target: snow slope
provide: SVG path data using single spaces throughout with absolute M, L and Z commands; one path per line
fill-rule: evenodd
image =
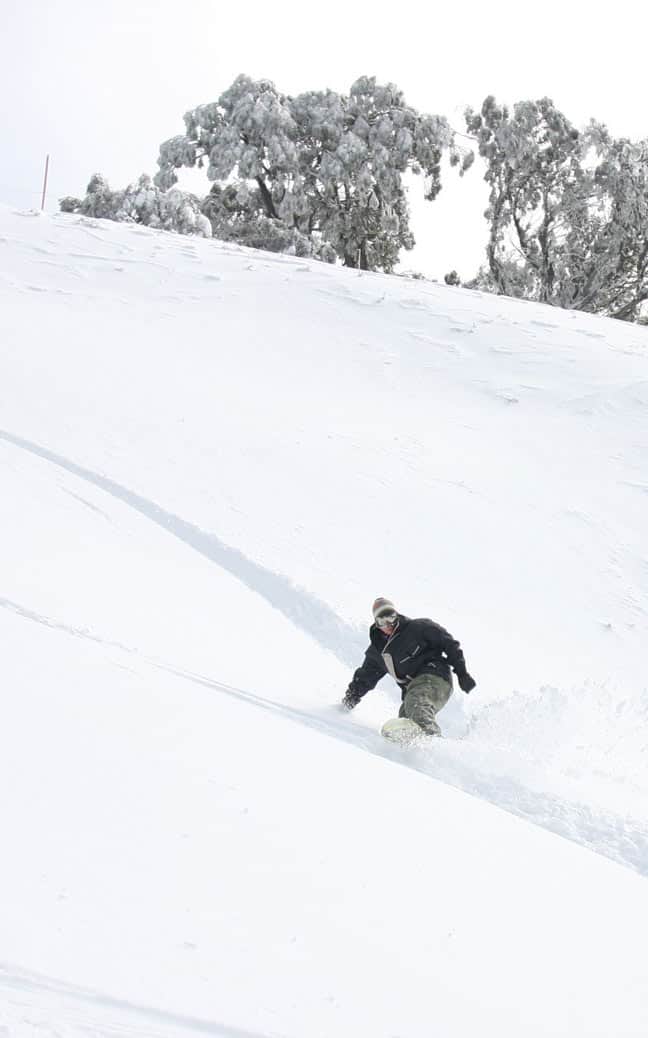
M 648 390 L 645 329 L 442 287 L 355 272 L 113 224 L 0 210 L 0 622 L 3 650 L 0 744 L 0 1033 L 25 1038 L 88 1033 L 322 1036 L 517 1035 L 646 1035 L 648 971 L 643 950 L 648 919 L 648 700 L 643 664 L 647 622 Z M 447 738 L 430 749 L 406 752 L 384 745 L 376 729 L 396 708 L 396 690 L 381 686 L 349 717 L 335 707 L 363 650 L 368 603 L 378 594 L 389 594 L 411 615 L 433 615 L 461 638 L 479 689 L 453 701 L 441 717 Z

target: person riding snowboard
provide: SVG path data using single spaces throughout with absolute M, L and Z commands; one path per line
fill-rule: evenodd
M 399 613 L 389 599 L 378 597 L 372 607 L 374 622 L 369 631 L 370 642 L 363 664 L 356 670 L 343 699 L 343 706 L 351 711 L 368 691 L 372 690 L 388 671 L 401 688 L 402 698 L 399 717 L 409 718 L 421 727 L 426 734 L 441 735 L 436 715 L 447 703 L 453 690 L 451 668 L 457 677 L 460 688 L 468 694 L 477 684 L 467 671 L 461 646 L 443 627 L 426 618 L 411 619 Z

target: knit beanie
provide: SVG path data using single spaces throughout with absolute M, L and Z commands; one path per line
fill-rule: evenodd
M 373 602 L 372 611 L 374 619 L 381 613 L 390 611 L 397 612 L 397 611 L 393 603 L 390 599 L 383 597 L 379 597 Z

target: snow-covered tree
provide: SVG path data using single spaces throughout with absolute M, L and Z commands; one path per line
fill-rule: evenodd
M 648 141 L 632 142 L 624 138 L 614 140 L 604 126 L 593 122 L 586 133 L 586 140 L 597 159 L 593 165 L 594 201 L 583 213 L 580 222 L 573 220 L 570 234 L 566 244 L 568 253 L 576 257 L 569 271 L 572 280 L 571 297 L 578 309 L 595 310 L 623 320 L 636 320 L 648 296 Z
M 426 172 L 430 178 L 428 197 L 434 197 L 440 187 L 440 159 L 443 148 L 452 145 L 452 134 L 446 122 L 422 116 L 406 106 L 402 95 L 392 83 L 381 87 L 373 78 L 363 77 L 352 85 L 349 97 L 340 97 L 329 91 L 323 94 L 311 93 L 295 98 L 294 107 L 301 140 L 306 142 L 298 204 L 309 198 L 312 221 L 347 265 L 370 269 L 393 270 L 401 248 L 412 249 L 414 242 L 409 226 L 408 209 L 402 175 L 409 168 Z
M 134 222 L 183 234 L 193 234 L 211 238 L 212 231 L 209 219 L 202 213 L 199 200 L 194 196 L 176 189 L 163 192 L 156 186 L 148 175 L 142 175 L 137 182 L 123 190 L 112 191 L 104 178 L 97 174 L 90 179 L 84 200 L 68 196 L 60 200 L 61 211 L 76 212 L 86 216 L 109 219 L 124 222 Z
M 121 209 L 123 198 L 123 192 L 111 190 L 105 178 L 99 174 L 94 174 L 88 184 L 85 196 L 82 200 L 68 195 L 59 202 L 62 212 L 77 212 L 89 217 L 111 219 L 117 219 L 116 215 Z
M 131 185 L 126 189 L 123 206 L 125 217 L 146 225 L 187 235 L 212 236 L 211 223 L 202 211 L 200 200 L 195 196 L 175 188 L 162 192 L 154 183 L 150 176 L 142 175 L 135 185 Z
M 207 166 L 207 177 L 223 188 L 233 185 L 246 213 L 237 213 L 236 221 L 241 225 L 246 219 L 258 224 L 260 216 L 306 236 L 327 242 L 346 265 L 392 271 L 401 248 L 412 248 L 414 240 L 409 227 L 407 202 L 402 176 L 409 169 L 426 176 L 426 197 L 433 200 L 440 189 L 440 161 L 447 148 L 454 163 L 462 162 L 446 119 L 422 115 L 406 105 L 402 93 L 392 84 L 378 85 L 374 78 L 363 77 L 354 83 L 347 97 L 331 91 L 309 92 L 292 98 L 278 92 L 272 82 L 239 76 L 217 102 L 196 108 L 185 115 L 186 133 L 161 145 L 156 184 L 165 189 L 175 184 L 179 167 Z M 470 163 L 465 156 L 462 169 Z
M 504 294 L 515 295 L 520 283 L 511 254 L 512 247 L 519 256 L 518 263 L 532 279 L 534 297 L 546 302 L 553 301 L 556 284 L 556 253 L 562 245 L 567 196 L 582 177 L 582 146 L 579 133 L 548 98 L 517 103 L 512 112 L 505 106 L 499 106 L 491 95 L 484 102 L 480 112 L 466 111 L 467 130 L 477 138 L 479 151 L 487 164 L 485 178 L 491 189 L 486 216 L 490 225 L 487 257 L 490 276 L 496 289 Z
M 564 307 L 603 313 L 622 319 L 636 319 L 648 294 L 648 144 L 613 139 L 604 127 L 594 122 L 583 132 L 579 132 L 549 99 L 520 102 L 511 111 L 488 96 L 479 112 L 466 111 L 467 128 L 477 139 L 479 152 L 486 162 L 485 178 L 491 189 L 486 217 L 490 226 L 486 266 L 469 285 L 514 296 L 534 299 Z

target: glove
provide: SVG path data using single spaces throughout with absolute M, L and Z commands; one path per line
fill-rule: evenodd
M 467 671 L 464 669 L 457 673 L 458 684 L 462 691 L 467 694 L 476 687 L 476 682 Z
M 348 689 L 342 700 L 342 705 L 346 710 L 350 711 L 357 705 L 360 700 L 358 696 L 349 690 Z

